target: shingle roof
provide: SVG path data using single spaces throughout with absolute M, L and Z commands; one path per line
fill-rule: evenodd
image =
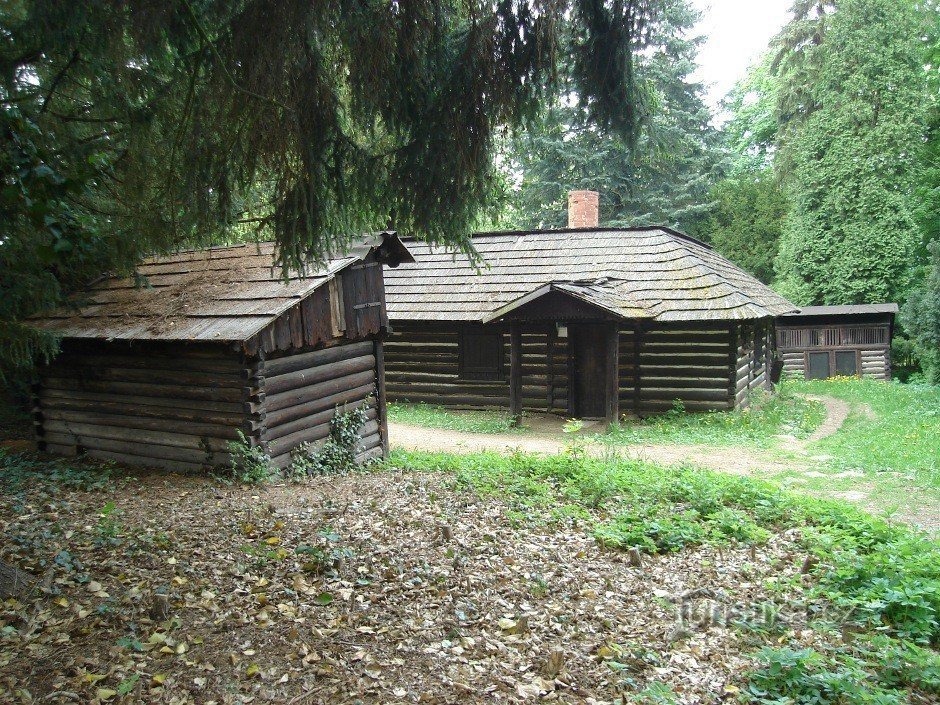
M 812 306 L 803 307 L 796 311 L 786 314 L 787 317 L 814 316 L 825 316 L 879 314 L 897 314 L 899 310 L 898 304 L 894 303 L 887 303 L 883 304 L 847 305 Z
M 390 320 L 487 321 L 512 308 L 511 303 L 529 301 L 546 285 L 606 309 L 616 316 L 660 321 L 739 320 L 772 317 L 795 310 L 794 305 L 702 243 L 668 228 L 598 229 L 569 229 L 478 234 L 472 242 L 486 264 L 477 272 L 465 256 L 419 242 L 408 242 L 416 261 L 386 274 L 386 296 Z
M 138 274 L 145 279 L 143 287 L 131 278 L 105 277 L 74 298 L 79 308 L 64 308 L 32 318 L 30 323 L 37 328 L 52 331 L 66 338 L 100 338 L 125 340 L 246 341 L 287 310 L 333 278 L 340 271 L 366 257 L 373 248 L 390 243 L 394 261 L 401 261 L 402 253 L 410 258 L 397 236 L 389 232 L 364 238 L 342 256 L 332 258 L 322 267 L 308 267 L 301 271 L 291 271 L 286 279 L 275 262 L 275 244 L 266 242 L 184 251 L 173 255 L 147 258 L 138 266 Z

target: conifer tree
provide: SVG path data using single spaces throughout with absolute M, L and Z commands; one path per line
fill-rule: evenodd
M 467 247 L 467 234 L 493 192 L 495 137 L 527 123 L 556 83 L 561 26 L 573 27 L 566 41 L 581 104 L 592 123 L 632 140 L 644 122 L 651 104 L 632 58 L 646 43 L 660 0 L 403 1 L 205 0 L 103 2 L 96 0 L 16 0 L 5 4 L 0 20 L 0 119 L 3 178 L 0 210 L 0 363 L 28 363 L 51 346 L 21 326 L 24 315 L 56 303 L 76 284 L 105 270 L 130 271 L 141 254 L 241 237 L 276 238 L 281 265 L 321 259 L 361 231 L 392 226 L 404 233 Z
M 572 189 L 590 189 L 600 191 L 602 222 L 613 227 L 647 224 L 667 225 L 695 231 L 707 210 L 709 191 L 721 171 L 722 163 L 717 131 L 711 126 L 711 114 L 703 99 L 703 87 L 689 77 L 696 67 L 696 57 L 701 39 L 691 34 L 699 16 L 685 0 L 664 1 L 657 23 L 650 26 L 649 46 L 637 60 L 637 75 L 651 86 L 655 105 L 651 120 L 636 142 L 627 141 L 617 134 L 597 128 L 577 101 L 572 101 L 578 90 L 569 80 L 535 126 L 510 144 L 507 157 L 510 179 L 521 176 L 521 182 L 508 195 L 509 209 L 503 224 L 521 227 L 554 227 L 566 225 L 566 193 Z
M 909 287 L 914 258 L 922 240 L 915 214 L 914 191 L 928 108 L 923 67 L 923 16 L 911 2 L 892 0 L 801 0 L 795 4 L 795 18 L 782 34 L 779 58 L 781 154 L 776 166 L 785 178 L 792 207 L 782 238 L 776 265 L 781 290 L 798 304 L 868 303 L 903 299 Z

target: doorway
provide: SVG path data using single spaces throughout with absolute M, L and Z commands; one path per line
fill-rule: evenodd
M 607 382 L 606 343 L 607 327 L 603 324 L 573 324 L 568 326 L 569 334 L 570 364 L 569 369 L 569 390 L 572 394 L 570 410 L 573 416 L 580 418 L 600 418 L 606 415 L 606 388 Z

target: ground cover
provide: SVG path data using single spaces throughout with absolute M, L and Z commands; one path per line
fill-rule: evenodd
M 936 543 L 841 504 L 799 499 L 765 483 L 686 468 L 668 469 L 637 461 L 604 462 L 574 451 L 558 456 L 397 453 L 372 473 L 314 478 L 298 484 L 235 485 L 213 480 L 58 461 L 3 454 L 0 500 L 1 559 L 48 578 L 48 593 L 5 602 L 0 613 L 0 699 L 13 702 L 514 702 L 544 698 L 565 702 L 668 702 L 921 703 L 940 697 L 940 666 L 936 661 L 939 562 Z
M 389 420 L 396 423 L 474 433 L 493 433 L 524 432 L 524 428 L 515 425 L 509 413 L 496 410 L 452 410 L 442 406 L 425 404 L 408 404 L 390 403 L 387 408 Z

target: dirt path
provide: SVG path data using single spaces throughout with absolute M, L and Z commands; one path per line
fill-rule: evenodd
M 586 452 L 598 456 L 618 456 L 669 465 L 686 463 L 731 474 L 760 476 L 766 478 L 783 475 L 786 485 L 812 494 L 849 501 L 876 513 L 884 509 L 885 502 L 875 501 L 880 496 L 878 487 L 864 480 L 862 474 L 849 471 L 833 474 L 820 470 L 827 457 L 814 454 L 810 448 L 811 444 L 836 433 L 853 410 L 865 414 L 873 413 L 868 407 L 857 407 L 833 397 L 806 397 L 824 404 L 826 416 L 822 424 L 808 437 L 801 439 L 791 436 L 779 436 L 778 452 L 741 447 L 719 447 L 700 445 L 662 444 L 637 444 L 611 447 L 601 444 L 588 444 Z M 532 429 L 524 432 L 500 434 L 483 434 L 390 423 L 389 432 L 392 447 L 414 450 L 466 453 L 488 451 L 501 453 L 515 451 L 543 454 L 552 454 L 564 451 L 572 439 L 560 430 L 560 421 L 549 419 L 531 419 Z M 940 511 L 919 505 L 900 507 L 896 517 L 932 530 L 940 528 Z M 819 490 L 820 480 L 832 477 L 834 486 Z M 851 489 L 843 488 L 851 475 Z
M 534 424 L 537 430 L 522 433 L 484 434 L 424 427 L 395 423 L 388 424 L 391 446 L 413 450 L 469 453 L 486 451 L 499 452 L 519 451 L 531 453 L 553 454 L 564 451 L 571 439 L 546 421 Z M 768 453 L 743 447 L 716 447 L 701 445 L 661 444 L 638 444 L 621 446 L 612 451 L 611 447 L 601 444 L 590 444 L 586 451 L 596 455 L 605 455 L 614 452 L 621 456 L 665 464 L 690 463 L 724 472 L 747 474 L 756 472 L 803 471 L 808 469 L 808 463 L 802 459 L 784 460 L 768 457 Z M 781 437 L 781 449 L 804 456 L 809 444 L 836 433 L 852 410 L 847 402 L 830 397 L 809 397 L 825 405 L 826 418 L 815 432 L 803 440 L 790 436 Z
M 560 433 L 556 435 L 543 433 L 485 434 L 438 429 L 394 423 L 389 423 L 389 434 L 392 447 L 413 450 L 465 453 L 519 451 L 528 453 L 551 454 L 562 452 L 569 446 L 570 438 Z M 602 444 L 589 444 L 586 449 L 588 453 L 600 456 L 615 453 L 622 457 L 640 459 L 665 464 L 675 464 L 688 462 L 726 472 L 741 474 L 764 470 L 793 470 L 793 464 L 770 459 L 746 448 L 720 448 L 698 445 L 668 445 L 638 444 L 612 448 Z

